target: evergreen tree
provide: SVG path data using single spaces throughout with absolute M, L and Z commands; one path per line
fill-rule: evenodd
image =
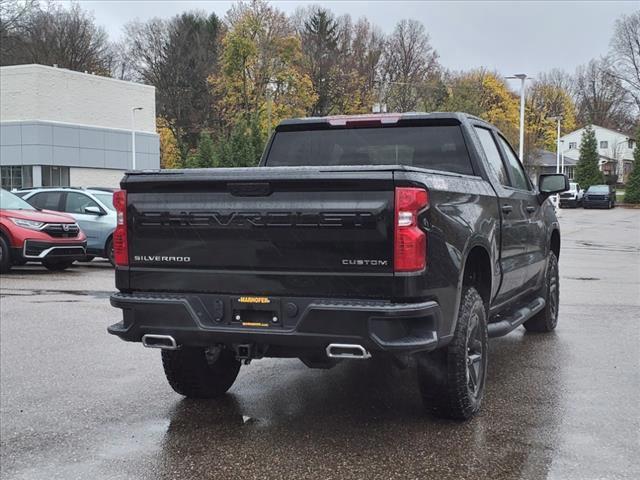
M 216 165 L 214 144 L 210 136 L 207 132 L 201 132 L 196 152 L 188 156 L 186 164 L 188 168 L 209 168 Z
M 598 166 L 599 158 L 597 148 L 597 141 L 594 130 L 591 125 L 587 125 L 582 135 L 579 160 L 576 167 L 576 180 L 586 191 L 591 185 L 604 184 L 604 177 Z
M 304 23 L 304 27 L 301 33 L 302 47 L 305 60 L 305 64 L 317 95 L 317 99 L 311 110 L 311 114 L 320 116 L 329 114 L 332 110 L 336 100 L 338 74 L 337 70 L 339 58 L 338 45 L 338 24 L 329 10 L 318 7 L 313 9 L 309 17 Z
M 634 151 L 634 156 L 633 169 L 628 179 L 625 189 L 624 199 L 625 203 L 640 203 L 640 147 L 637 142 L 640 141 L 640 125 L 636 132 L 636 145 Z
M 224 167 L 244 167 L 257 166 L 264 146 L 264 142 L 257 119 L 252 117 L 248 120 L 240 120 L 236 123 L 228 137 L 222 139 L 218 144 L 216 150 L 216 155 L 217 161 L 215 166 Z

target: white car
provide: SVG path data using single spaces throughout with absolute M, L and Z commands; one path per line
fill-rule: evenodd
M 113 194 L 113 189 L 99 188 L 47 187 L 44 188 L 26 189 L 15 193 L 36 208 L 63 212 L 74 218 L 87 236 L 87 260 L 97 257 L 107 258 L 114 265 L 112 236 L 117 222 L 115 209 L 112 202 Z
M 559 195 L 559 208 L 572 207 L 576 208 L 582 205 L 584 193 L 584 191 L 577 182 L 570 182 L 570 188 L 568 191 L 564 192 Z

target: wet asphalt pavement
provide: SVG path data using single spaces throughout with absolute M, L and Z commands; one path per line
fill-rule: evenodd
M 345 362 L 328 371 L 307 369 L 299 360 L 259 360 L 244 368 L 228 395 L 217 401 L 186 401 L 169 389 L 162 372 L 159 352 L 124 342 L 106 333 L 106 326 L 119 321 L 120 311 L 109 307 L 108 296 L 113 290 L 112 270 L 106 264 L 95 261 L 55 275 L 36 266 L 20 267 L 0 279 L 0 403 L 1 475 L 3 479 L 219 479 L 316 478 L 561 479 L 640 478 L 640 210 L 616 209 L 612 211 L 562 210 L 561 301 L 559 325 L 555 333 L 547 335 L 526 334 L 522 327 L 505 337 L 491 340 L 488 385 L 481 415 L 466 423 L 438 420 L 423 413 L 413 370 L 374 362 Z

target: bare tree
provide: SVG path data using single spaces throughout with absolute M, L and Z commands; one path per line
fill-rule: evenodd
M 20 25 L 16 31 L 15 41 L 11 46 L 12 52 L 3 59 L 3 64 L 37 63 L 47 65 L 56 64 L 64 68 L 79 71 L 88 71 L 108 76 L 111 59 L 111 50 L 106 31 L 95 23 L 93 16 L 81 9 L 78 4 L 73 4 L 67 10 L 56 4 L 48 4 L 46 9 L 32 8 L 24 13 L 20 18 Z
M 110 76 L 119 80 L 136 81 L 138 78 L 137 72 L 134 68 L 134 59 L 132 58 L 125 42 L 121 41 L 117 42 L 113 42 L 110 47 L 111 52 L 109 66 Z
M 637 112 L 640 113 L 640 10 L 630 15 L 624 15 L 616 21 L 615 31 L 611 41 L 611 50 L 613 61 L 613 65 L 612 74 L 626 86 L 635 103 Z
M 33 10 L 39 6 L 36 0 L 28 0 L 24 2 L 16 0 L 0 0 L 0 65 L 6 65 L 15 63 L 15 59 L 20 42 L 20 35 L 26 20 Z
M 634 124 L 630 112 L 630 100 L 629 91 L 616 76 L 613 72 L 612 61 L 608 57 L 590 61 L 586 66 L 577 67 L 575 78 L 575 94 L 579 125 L 593 124 L 617 130 L 626 131 Z
M 125 27 L 124 47 L 121 52 L 120 61 L 124 63 L 119 68 L 128 76 L 156 87 L 157 112 L 164 120 L 174 136 L 183 162 L 197 145 L 199 133 L 203 130 L 211 130 L 215 125 L 215 100 L 208 83 L 208 78 L 217 71 L 219 39 L 221 28 L 220 20 L 213 14 L 208 16 L 200 11 L 180 14 L 168 21 L 156 18 L 143 23 L 134 21 Z
M 360 18 L 354 27 L 354 33 L 352 45 L 351 57 L 355 63 L 355 67 L 361 80 L 362 91 L 360 96 L 371 101 L 376 89 L 380 83 L 382 57 L 383 57 L 386 38 L 380 28 L 371 24 L 366 18 Z
M 387 88 L 386 100 L 390 109 L 396 111 L 409 111 L 417 108 L 419 100 L 417 89 L 425 80 L 429 74 L 438 68 L 438 55 L 429 42 L 429 37 L 422 23 L 415 20 L 401 20 L 396 26 L 394 31 L 388 40 L 385 50 L 383 71 L 385 83 Z
M 16 30 L 22 26 L 26 17 L 34 10 L 38 7 L 38 0 L 27 0 L 23 1 L 15 0 L 0 0 L 0 31 L 5 32 Z

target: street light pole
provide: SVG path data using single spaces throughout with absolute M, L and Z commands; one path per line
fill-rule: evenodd
M 556 120 L 557 122 L 557 149 L 556 154 L 557 160 L 556 169 L 556 173 L 560 173 L 560 160 L 561 152 L 560 143 L 561 125 L 562 115 L 558 115 L 558 116 L 551 117 L 552 120 Z
M 524 153 L 524 129 L 525 107 L 525 83 L 527 79 L 531 79 L 525 74 L 516 74 L 510 77 L 504 77 L 507 79 L 518 79 L 521 81 L 520 92 L 520 115 L 519 148 L 519 157 L 521 161 L 523 161 Z
M 136 140 L 135 131 L 135 112 L 138 110 L 143 110 L 143 108 L 141 107 L 134 107 L 131 109 L 132 115 L 132 131 L 131 129 L 132 137 L 132 170 L 136 170 L 136 149 L 135 138 Z

